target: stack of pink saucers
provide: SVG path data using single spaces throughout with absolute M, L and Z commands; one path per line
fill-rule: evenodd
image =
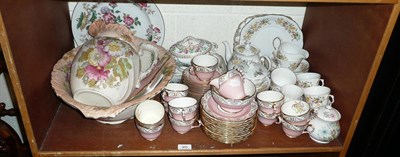
M 206 135 L 215 140 L 227 144 L 231 144 L 238 143 L 247 139 L 252 135 L 257 123 L 256 116 L 256 112 L 258 108 L 257 102 L 254 99 L 241 109 L 236 109 L 232 110 L 225 108 L 218 104 L 216 100 L 212 97 L 212 90 L 208 90 L 201 99 L 200 112 L 202 126 L 201 126 Z
M 189 87 L 188 92 L 188 96 L 192 97 L 200 101 L 201 97 L 205 94 L 204 93 L 211 89 L 211 87 L 209 84 L 210 81 L 203 81 L 198 79 L 196 75 L 191 73 L 188 67 L 183 72 L 182 79 L 182 83 L 186 84 Z M 213 79 L 218 77 L 221 75 L 220 72 L 216 71 L 213 77 Z

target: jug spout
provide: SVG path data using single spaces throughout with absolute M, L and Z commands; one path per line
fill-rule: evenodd
M 231 59 L 232 55 L 232 50 L 228 42 L 226 41 L 221 42 L 224 44 L 225 48 L 225 59 L 227 63 L 225 64 L 228 64 L 228 61 Z
M 214 78 L 216 79 L 211 80 L 209 84 L 212 86 L 217 87 L 215 88 L 219 89 L 219 78 Z

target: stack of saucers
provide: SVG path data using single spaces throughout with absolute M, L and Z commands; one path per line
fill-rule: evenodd
M 196 75 L 190 72 L 190 68 L 186 68 L 183 72 L 182 78 L 182 82 L 188 86 L 189 87 L 188 92 L 188 96 L 192 97 L 200 101 L 201 98 L 204 94 L 206 92 L 209 90 L 210 90 L 211 86 L 209 84 L 210 81 L 203 81 L 198 79 Z M 216 78 L 220 76 L 220 72 L 216 71 L 213 77 L 214 78 Z
M 231 144 L 238 143 L 247 139 L 252 135 L 256 126 L 256 112 L 258 108 L 257 103 L 254 99 L 247 105 L 241 109 L 235 110 L 230 110 L 226 108 L 221 107 L 213 97 L 211 90 L 204 94 L 201 100 L 200 111 L 201 121 L 203 125 L 201 126 L 206 135 L 215 140 L 227 144 Z

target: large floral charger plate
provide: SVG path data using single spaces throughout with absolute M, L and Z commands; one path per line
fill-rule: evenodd
M 281 42 L 291 42 L 295 44 L 300 47 L 303 47 L 303 34 L 299 26 L 291 17 L 279 14 L 261 14 L 257 15 L 248 17 L 240 23 L 235 33 L 234 40 L 234 46 L 238 45 L 243 44 L 247 41 L 250 41 L 252 45 L 260 49 L 260 55 L 265 56 L 272 57 L 272 53 L 275 49 L 274 44 L 277 48 L 279 44 L 279 40 L 275 40 L 278 36 Z
M 75 48 L 65 53 L 61 59 L 54 65 L 53 70 L 51 74 L 51 85 L 54 90 L 56 95 L 61 98 L 64 102 L 76 109 L 80 111 L 86 118 L 92 118 L 98 120 L 108 120 L 108 123 L 112 124 L 113 118 L 117 116 L 122 112 L 130 107 L 134 106 L 146 100 L 154 98 L 165 87 L 172 77 L 174 71 L 176 67 L 176 63 L 172 56 L 164 48 L 153 43 L 154 46 L 158 48 L 160 53 L 158 59 L 160 60 L 164 57 L 168 57 L 168 59 L 164 65 L 160 63 L 155 65 L 154 69 L 150 75 L 142 80 L 141 81 L 141 86 L 135 90 L 133 94 L 138 93 L 142 89 L 146 87 L 146 85 L 152 81 L 159 70 L 164 74 L 164 77 L 158 85 L 150 92 L 140 97 L 135 98 L 129 101 L 117 105 L 105 107 L 95 106 L 88 105 L 80 103 L 73 99 L 71 91 L 69 82 L 70 78 L 70 71 L 73 60 L 76 54 L 80 47 Z M 138 39 L 134 42 L 148 43 L 150 42 L 143 39 Z M 127 119 L 122 120 L 117 123 L 122 122 Z
M 107 2 L 103 1 L 95 2 L 78 2 L 75 7 L 73 11 L 71 19 L 72 31 L 75 41 L 77 45 L 81 45 L 87 41 L 92 38 L 88 32 L 89 27 L 95 20 L 99 19 L 103 19 L 107 24 L 111 23 L 120 24 L 127 26 L 131 31 L 136 31 L 135 36 L 152 42 L 158 45 L 162 45 L 164 40 L 165 28 L 163 18 L 161 13 L 156 4 L 149 2 L 144 1 L 136 2 L 132 0 L 123 0 L 125 1 L 113 2 Z

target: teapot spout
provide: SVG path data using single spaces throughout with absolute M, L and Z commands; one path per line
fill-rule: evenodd
M 226 41 L 221 42 L 224 44 L 225 48 L 225 59 L 227 63 L 225 64 L 228 64 L 228 61 L 231 59 L 232 55 L 232 50 L 228 42 Z

